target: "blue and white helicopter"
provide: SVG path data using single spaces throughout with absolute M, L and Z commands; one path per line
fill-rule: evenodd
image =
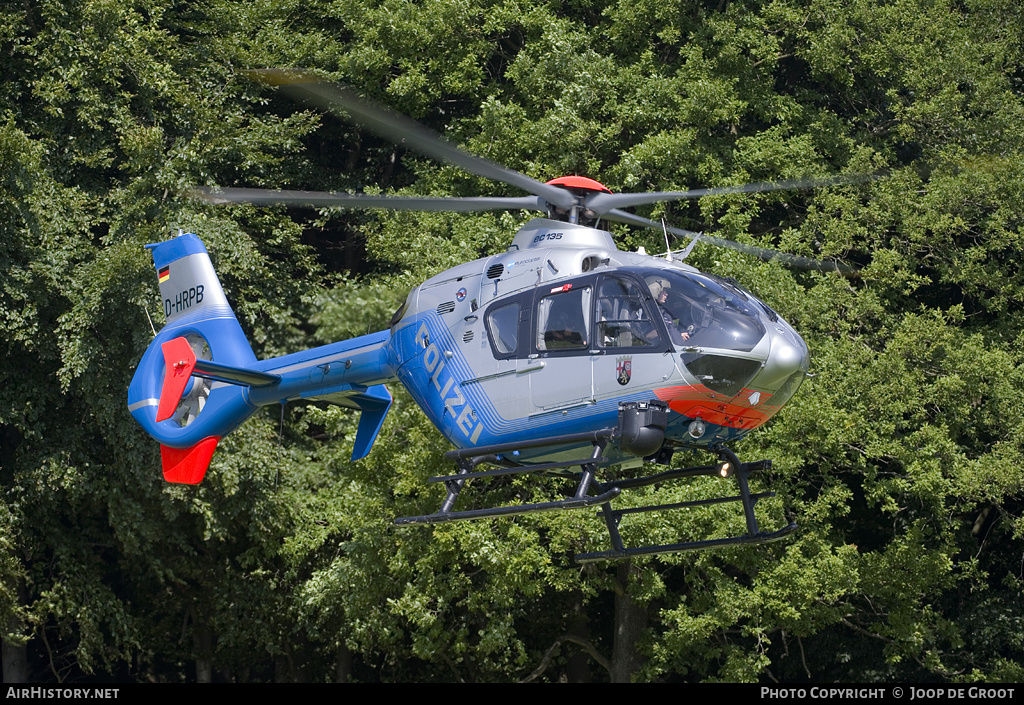
M 416 122 L 366 101 L 351 90 L 296 72 L 266 70 L 253 76 L 297 98 L 344 112 L 363 127 L 424 154 L 527 191 L 531 196 L 486 198 L 401 197 L 243 189 L 201 189 L 197 194 L 213 202 L 280 203 L 320 207 L 463 211 L 531 208 L 545 214 L 520 228 L 505 252 L 445 270 L 413 290 L 392 318 L 390 329 L 269 360 L 257 360 L 224 294 L 202 241 L 191 233 L 151 246 L 166 323 L 144 354 L 128 392 L 129 412 L 161 444 L 164 479 L 193 485 L 202 481 L 218 442 L 263 406 L 298 400 L 327 401 L 360 413 L 352 460 L 369 454 L 393 400 L 385 385 L 399 381 L 455 449 L 448 453 L 458 472 L 430 480 L 444 482 L 448 494 L 435 514 L 395 519 L 401 526 L 600 506 L 612 549 L 575 556 L 581 562 L 776 541 L 797 529 L 793 522 L 773 532 L 761 531 L 753 509 L 757 501 L 774 493 L 751 493 L 748 474 L 771 467 L 769 460 L 741 463 L 729 446 L 774 416 L 796 392 L 809 369 L 808 345 L 776 312 L 732 281 L 699 271 L 681 261 L 689 251 L 659 257 L 619 250 L 599 220 L 659 228 L 678 236 L 697 236 L 626 212 L 630 206 L 716 194 L 814 187 L 853 179 L 773 183 L 689 191 L 615 194 L 591 179 L 571 175 L 544 183 L 460 150 Z M 748 531 L 738 536 L 630 548 L 624 545 L 617 527 L 624 515 L 721 503 L 740 502 Z M 472 480 L 522 472 L 574 478 L 576 491 L 563 500 L 456 511 L 458 494 Z M 626 490 L 702 475 L 736 478 L 739 494 L 677 504 L 614 509 L 611 502 Z M 707 450 L 715 459 L 711 464 L 643 474 L 644 462 L 670 465 L 674 452 L 685 449 Z M 712 238 L 706 240 L 806 267 L 840 269 L 840 265 L 801 258 Z

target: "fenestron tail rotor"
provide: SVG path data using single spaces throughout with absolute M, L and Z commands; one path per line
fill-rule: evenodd
M 350 210 L 372 209 L 467 212 L 499 210 L 533 210 L 547 213 L 549 217 L 570 222 L 593 222 L 599 218 L 640 227 L 662 230 L 662 224 L 621 210 L 634 206 L 715 196 L 809 189 L 859 183 L 872 179 L 871 175 L 860 175 L 786 180 L 675 191 L 632 193 L 613 193 L 603 185 L 586 177 L 570 176 L 543 183 L 516 171 L 464 151 L 413 119 L 385 108 L 362 96 L 353 88 L 329 82 L 300 70 L 265 69 L 246 72 L 249 76 L 265 85 L 274 87 L 295 99 L 341 115 L 373 133 L 425 156 L 458 166 L 467 172 L 522 189 L 532 195 L 515 197 L 449 197 L 378 195 L 240 188 L 197 187 L 191 191 L 193 196 L 214 204 L 245 203 L 259 205 L 279 205 Z M 746 253 L 767 261 L 774 260 L 802 269 L 851 273 L 856 270 L 843 264 L 784 253 L 774 250 L 703 235 L 701 241 Z M 681 237 L 692 238 L 696 233 L 666 226 L 665 231 Z
M 191 388 L 185 391 L 171 417 L 180 427 L 185 427 L 194 422 L 205 406 L 212 387 L 213 381 L 207 378 L 195 377 L 190 380 Z M 185 338 L 197 359 L 208 361 L 212 359 L 210 348 L 205 338 L 196 334 L 186 334 Z

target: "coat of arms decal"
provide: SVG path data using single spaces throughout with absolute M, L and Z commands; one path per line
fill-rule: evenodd
M 620 385 L 627 385 L 631 378 L 632 357 L 629 356 L 616 357 L 616 368 L 617 380 Z

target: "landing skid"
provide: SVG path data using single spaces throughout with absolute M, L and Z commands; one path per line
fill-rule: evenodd
M 611 438 L 612 430 L 558 437 L 535 442 L 498 445 L 447 452 L 445 458 L 455 461 L 461 471 L 455 475 L 430 478 L 430 482 L 444 481 L 448 490 L 448 494 L 440 510 L 435 514 L 395 519 L 395 525 L 435 524 L 455 521 L 588 507 L 606 504 L 622 493 L 620 488 L 612 487 L 595 496 L 589 495 L 597 467 L 608 462 L 601 454 Z M 459 492 L 470 479 L 516 474 L 543 472 L 578 466 L 583 470 L 574 496 L 558 501 L 476 510 L 451 512 Z M 589 442 L 594 446 L 591 458 L 526 466 L 504 467 L 487 471 L 473 472 L 479 464 L 500 462 L 499 455 L 540 447 Z
M 550 438 L 535 442 L 507 444 L 452 451 L 446 454 L 447 459 L 455 461 L 460 470 L 458 474 L 431 478 L 430 481 L 444 482 L 449 492 L 439 511 L 433 514 L 395 519 L 395 524 L 402 526 L 439 523 L 600 506 L 612 546 L 612 550 L 575 555 L 575 561 L 581 563 L 702 550 L 732 545 L 763 544 L 780 540 L 797 530 L 797 525 L 792 523 L 774 532 L 760 531 L 753 507 L 759 499 L 776 496 L 774 492 L 750 493 L 748 479 L 750 473 L 769 469 L 772 463 L 767 460 L 741 464 L 730 449 L 720 446 L 715 449 L 719 456 L 719 464 L 670 470 L 642 477 L 602 482 L 594 480 L 598 466 L 609 462 L 602 454 L 615 433 L 611 428 L 603 431 Z M 741 502 L 747 528 L 746 534 L 725 538 L 628 548 L 624 546 L 618 528 L 622 517 L 631 514 L 706 506 L 731 502 Z M 474 479 L 515 474 L 557 471 L 575 466 L 580 466 L 579 481 L 574 495 L 564 500 L 475 510 L 452 511 L 458 495 L 467 482 Z M 611 508 L 611 502 L 625 490 L 699 476 L 720 476 L 724 473 L 737 479 L 740 495 L 617 510 Z M 590 442 L 593 450 L 589 458 L 526 466 L 501 467 L 483 471 L 476 470 L 481 464 L 508 462 L 502 457 L 521 451 L 558 445 L 582 445 Z M 590 495 L 592 489 L 599 494 Z

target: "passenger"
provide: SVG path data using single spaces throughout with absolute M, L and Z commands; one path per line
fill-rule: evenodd
M 579 315 L 574 315 L 568 311 L 561 309 L 555 312 L 544 333 L 544 349 L 575 348 L 581 348 L 586 346 L 586 341 L 583 332 L 583 321 Z

